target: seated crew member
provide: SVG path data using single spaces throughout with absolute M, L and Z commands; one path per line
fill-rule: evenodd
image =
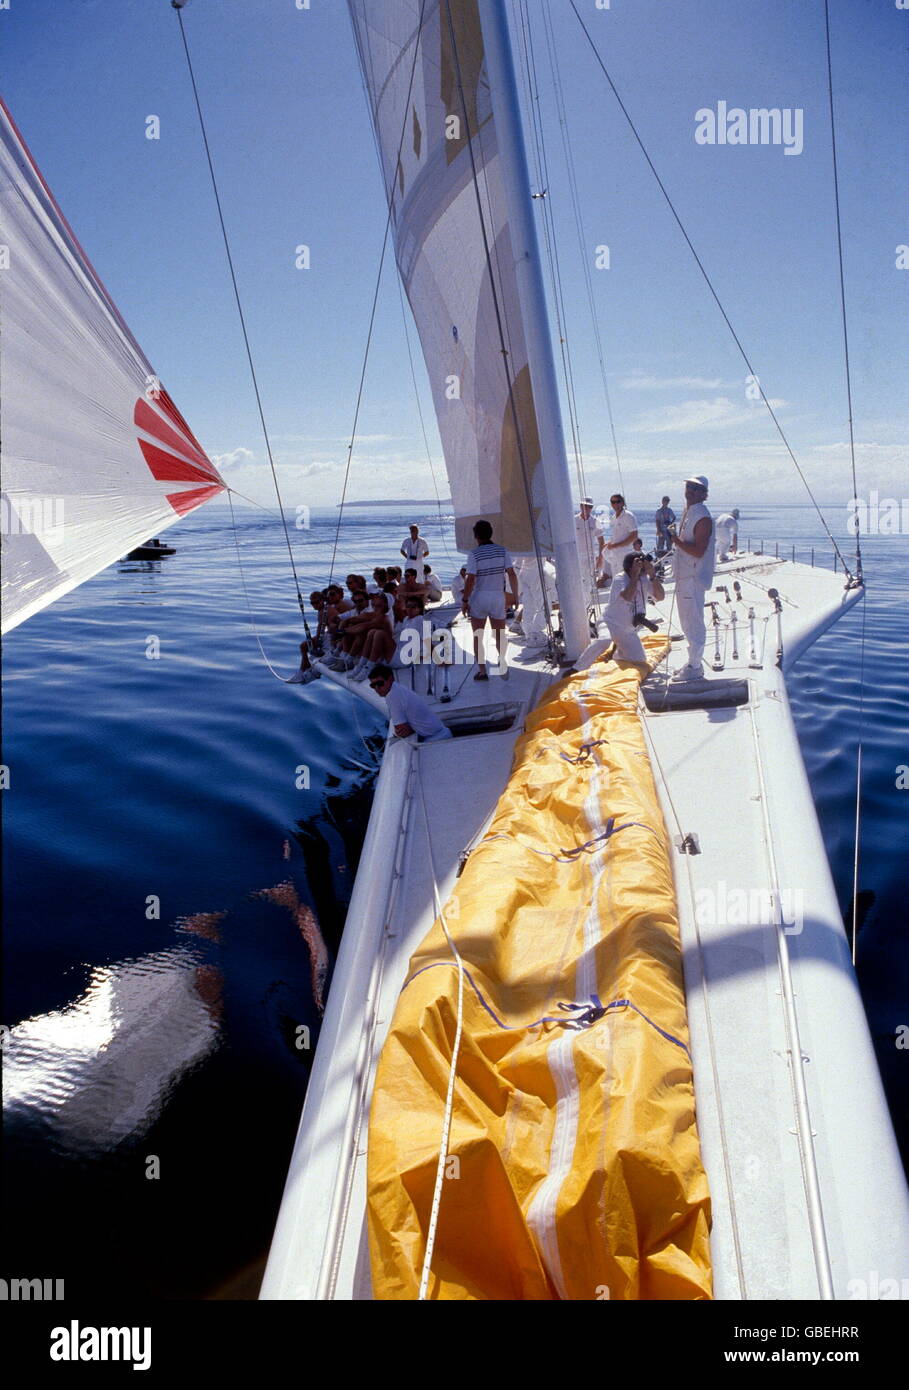
M 462 566 L 451 582 L 451 591 L 454 602 L 460 607 L 463 599 L 463 594 L 467 572 L 466 566 Z
M 370 670 L 369 681 L 371 688 L 384 697 L 387 704 L 390 719 L 397 737 L 404 738 L 416 734 L 420 742 L 439 741 L 452 738 L 451 730 L 443 723 L 432 709 L 426 697 L 396 682 L 394 672 L 387 664 L 379 663 Z
M 382 567 L 376 567 L 373 571 L 373 583 L 369 588 L 368 593 L 382 592 L 388 581 L 388 574 L 386 569 Z
M 430 601 L 435 602 L 441 601 L 443 593 L 442 585 L 440 581 L 430 565 L 424 563 L 423 570 L 423 583 L 426 587 L 427 592 L 426 596 Z
M 398 669 L 406 665 L 423 664 L 431 662 L 431 644 L 432 622 L 425 615 L 424 599 L 417 595 L 408 595 L 405 600 L 405 618 L 395 626 L 396 649 L 390 663 L 392 667 Z
M 616 576 L 612 586 L 604 618 L 616 646 L 616 659 L 638 662 L 647 662 L 647 655 L 636 629 L 635 618 L 645 615 L 647 602 L 651 599 L 662 600 L 665 595 L 663 585 L 655 573 L 652 562 L 646 555 L 631 553 L 626 555 L 623 564 L 623 573 Z

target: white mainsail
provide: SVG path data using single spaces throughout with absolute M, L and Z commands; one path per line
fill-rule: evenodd
M 224 489 L 224 483 L 155 374 L 80 245 L 36 165 L 5 105 L 0 101 L 0 227 L 2 342 L 0 346 L 0 406 L 2 422 L 2 626 L 4 633 L 101 570 L 138 543 L 159 532 Z
M 386 192 L 391 208 L 398 266 L 416 322 L 429 375 L 455 511 L 457 545 L 464 550 L 473 546 L 472 523 L 481 516 L 493 523 L 495 539 L 517 554 L 553 546 L 541 460 L 541 447 L 525 324 L 515 267 L 517 241 L 509 217 L 499 140 L 486 66 L 479 0 L 462 0 L 450 7 L 439 0 L 396 0 L 378 5 L 366 0 L 348 0 L 375 127 Z

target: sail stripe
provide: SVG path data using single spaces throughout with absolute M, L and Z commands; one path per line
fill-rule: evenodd
M 185 439 L 161 420 L 145 399 L 138 399 L 134 413 L 134 423 L 146 432 L 155 436 L 159 443 L 168 445 L 180 453 L 186 454 L 196 462 L 208 476 L 212 476 L 211 466 L 205 454 L 193 444 L 187 446 Z

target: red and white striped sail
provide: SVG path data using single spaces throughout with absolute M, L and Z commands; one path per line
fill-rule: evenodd
M 6 632 L 218 493 L 226 486 L 159 381 L 64 217 L 5 106 L 0 101 L 0 230 L 2 339 L 0 343 L 0 424 L 2 428 L 2 628 Z

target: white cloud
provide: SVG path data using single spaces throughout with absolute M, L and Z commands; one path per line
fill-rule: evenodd
M 709 390 L 730 389 L 734 383 L 725 383 L 719 378 L 704 378 L 684 376 L 662 378 L 640 373 L 634 373 L 619 380 L 619 384 L 624 390 L 641 389 L 705 389 Z
M 638 433 L 685 433 L 744 425 L 754 425 L 756 419 L 758 402 L 736 402 L 723 395 L 707 400 L 691 400 L 660 408 L 639 418 L 631 428 Z M 770 403 L 775 411 L 784 408 L 787 403 L 780 399 L 771 399 Z
M 228 452 L 219 454 L 213 453 L 209 455 L 216 468 L 221 472 L 227 469 L 252 462 L 255 457 L 252 451 L 243 447 L 238 447 Z

